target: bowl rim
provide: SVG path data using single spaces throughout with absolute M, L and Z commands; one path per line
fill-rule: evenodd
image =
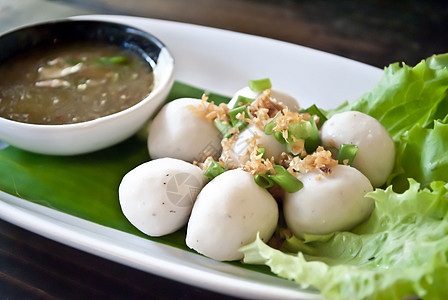
M 148 95 L 133 105 L 123 110 L 94 119 L 75 123 L 65 124 L 41 124 L 22 122 L 13 120 L 0 116 L 0 125 L 20 127 L 25 129 L 48 130 L 54 130 L 54 131 L 74 129 L 80 127 L 88 127 L 122 117 L 124 115 L 130 114 L 134 111 L 147 104 L 152 99 L 163 92 L 167 85 L 170 85 L 174 76 L 175 66 L 175 59 L 172 53 L 164 43 L 157 37 L 147 30 L 120 22 L 106 20 L 86 19 L 60 18 L 46 21 L 33 23 L 17 27 L 0 34 L 0 39 L 7 35 L 38 26 L 42 26 L 47 25 L 52 26 L 56 26 L 61 23 L 93 23 L 115 25 L 123 26 L 143 33 L 151 38 L 160 49 L 160 53 L 159 58 L 162 57 L 169 60 L 165 67 L 167 71 L 165 76 L 160 76 L 164 79 L 156 83 L 156 79 L 154 75 L 154 86 Z M 152 70 L 154 74 L 157 73 L 158 68 L 160 65 L 158 61 L 153 61 Z

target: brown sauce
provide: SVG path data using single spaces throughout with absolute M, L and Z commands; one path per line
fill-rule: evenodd
M 0 65 L 0 117 L 22 122 L 36 124 L 67 124 L 88 121 L 124 110 L 143 100 L 151 91 L 153 87 L 153 74 L 150 64 L 136 53 L 114 46 L 96 43 L 88 42 L 66 45 L 57 45 L 50 48 L 35 49 L 18 55 Z

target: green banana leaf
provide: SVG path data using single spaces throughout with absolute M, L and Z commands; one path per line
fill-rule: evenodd
M 141 132 L 121 143 L 103 150 L 83 155 L 73 156 L 58 156 L 42 155 L 29 152 L 10 146 L 0 150 L 0 190 L 29 201 L 102 225 L 155 241 L 185 250 L 192 251 L 185 245 L 185 228 L 169 235 L 157 238 L 148 237 L 131 225 L 122 213 L 118 199 L 118 188 L 122 178 L 127 172 L 140 164 L 149 160 L 146 142 L 146 132 L 143 128 Z M 205 92 L 214 103 L 228 102 L 229 98 L 178 82 L 175 82 L 167 98 L 166 102 L 183 97 L 200 98 Z M 235 264 L 246 268 L 254 269 L 254 268 L 240 263 Z

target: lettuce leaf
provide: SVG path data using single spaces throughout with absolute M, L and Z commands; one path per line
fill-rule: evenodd
M 330 115 L 352 109 L 373 116 L 388 130 L 396 144 L 396 161 L 393 174 L 389 177 L 388 184 L 392 184 L 385 190 L 379 189 L 367 195 L 375 200 L 376 207 L 369 220 L 350 232 L 339 232 L 328 235 L 307 235 L 304 240 L 293 237 L 287 240 L 280 251 L 267 246 L 260 239 L 242 248 L 245 263 L 268 265 L 274 273 L 281 277 L 296 281 L 302 288 L 318 288 L 324 297 L 332 299 L 401 299 L 410 295 L 416 295 L 425 299 L 448 299 L 448 191 L 448 114 L 448 54 L 432 56 L 413 67 L 397 63 L 385 68 L 384 75 L 373 89 L 352 103 L 346 103 L 327 113 Z
M 407 178 L 412 178 L 421 183 L 424 187 L 428 187 L 432 181 L 441 180 L 448 182 L 448 127 L 445 120 L 441 121 L 434 121 L 434 128 L 425 128 L 417 125 L 405 133 L 401 138 L 401 142 L 397 150 L 397 154 L 395 170 L 389 179 L 389 183 L 393 185 L 395 191 L 404 191 L 407 187 Z
M 382 77 L 372 90 L 361 97 L 352 103 L 346 103 L 329 113 L 332 114 L 348 110 L 356 110 L 367 114 L 375 118 L 388 130 L 395 141 L 399 141 L 401 135 L 415 126 L 427 127 L 432 125 L 433 120 L 445 117 L 448 110 L 448 53 L 444 54 L 436 55 L 422 61 L 414 67 L 407 66 L 406 64 L 395 63 L 386 68 Z
M 425 299 L 448 299 L 448 287 L 446 280 L 448 273 L 448 184 L 441 182 L 433 182 L 430 189 L 420 190 L 420 185 L 411 179 L 409 189 L 401 194 L 395 193 L 390 186 L 385 190 L 378 189 L 366 195 L 375 200 L 376 207 L 369 220 L 356 228 L 351 232 L 339 232 L 325 236 L 307 236 L 305 241 L 295 239 L 300 251 L 296 254 L 287 254 L 269 247 L 259 239 L 240 249 L 245 253 L 244 263 L 268 265 L 274 273 L 281 277 L 296 281 L 303 289 L 310 286 L 319 289 L 324 297 L 332 299 L 383 299 L 399 299 L 411 295 L 416 295 Z
M 427 187 L 433 181 L 448 181 L 448 142 L 446 121 L 448 117 L 448 53 L 439 55 L 434 55 L 422 61 L 413 68 L 404 64 L 395 63 L 386 68 L 383 76 L 373 89 L 352 103 L 345 103 L 336 109 L 329 111 L 329 115 L 349 110 L 356 110 L 367 114 L 375 118 L 388 130 L 396 145 L 396 160 L 393 172 L 387 182 L 393 185 L 395 191 L 403 192 L 409 187 L 407 178 L 413 178 Z

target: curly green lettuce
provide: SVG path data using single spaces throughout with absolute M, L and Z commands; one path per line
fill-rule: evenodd
M 339 232 L 324 236 L 309 235 L 303 240 L 293 237 L 284 243 L 284 250 L 295 253 L 289 254 L 271 248 L 258 239 L 253 243 L 241 249 L 245 255 L 244 262 L 267 264 L 276 275 L 296 281 L 303 288 L 311 286 L 320 290 L 324 297 L 332 299 L 401 299 L 412 294 L 425 299 L 448 299 L 448 183 L 448 58 L 448 53 L 430 57 L 413 67 L 397 63 L 385 68 L 383 77 L 372 90 L 352 103 L 345 103 L 336 109 L 328 111 L 329 115 L 349 110 L 360 111 L 376 118 L 388 130 L 396 145 L 396 160 L 393 172 L 387 181 L 389 185 L 386 190 L 379 189 L 367 195 L 375 200 L 376 207 L 370 219 L 350 232 Z
M 368 92 L 352 103 L 345 103 L 336 109 L 332 110 L 330 114 L 351 110 L 359 111 L 367 114 L 377 119 L 388 131 L 395 141 L 399 141 L 401 135 L 415 126 L 428 127 L 432 126 L 434 120 L 438 119 L 442 119 L 447 115 L 448 109 L 448 53 L 444 54 L 436 55 L 430 57 L 413 67 L 398 63 L 391 64 L 389 67 L 385 68 L 383 76 L 370 92 Z
M 441 121 L 434 121 L 434 128 L 426 128 L 419 126 L 414 127 L 403 135 L 397 149 L 395 169 L 388 181 L 394 186 L 394 190 L 399 191 L 404 191 L 407 187 L 407 178 L 412 178 L 421 183 L 424 187 L 428 187 L 432 181 L 441 180 L 448 182 L 448 126 L 445 119 Z
M 346 103 L 329 113 L 332 114 L 348 110 L 356 110 L 367 114 L 377 119 L 388 131 L 396 144 L 396 161 L 393 174 L 389 177 L 388 183 L 394 185 L 394 190 L 402 192 L 408 188 L 407 178 L 412 178 L 423 184 L 427 188 L 431 182 L 437 180 L 448 181 L 448 129 L 446 123 L 448 116 L 448 53 L 429 57 L 413 67 L 403 64 L 395 63 L 386 68 L 382 77 L 372 90 L 352 103 Z
M 448 299 L 448 287 L 446 281 L 448 277 L 448 184 L 441 182 L 433 182 L 430 189 L 421 189 L 417 182 L 410 180 L 410 188 L 402 194 L 395 193 L 390 186 L 387 190 L 378 189 L 366 195 L 375 200 L 376 207 L 370 219 L 350 232 L 340 232 L 323 236 L 307 236 L 305 241 L 294 238 L 288 245 L 298 251 L 294 254 L 281 252 L 268 246 L 259 239 L 241 249 L 245 253 L 244 262 L 252 264 L 267 264 L 272 272 L 281 277 L 296 281 L 303 288 L 311 286 L 320 290 L 323 296 L 330 299 L 399 299 L 411 295 L 416 295 L 425 299 Z

